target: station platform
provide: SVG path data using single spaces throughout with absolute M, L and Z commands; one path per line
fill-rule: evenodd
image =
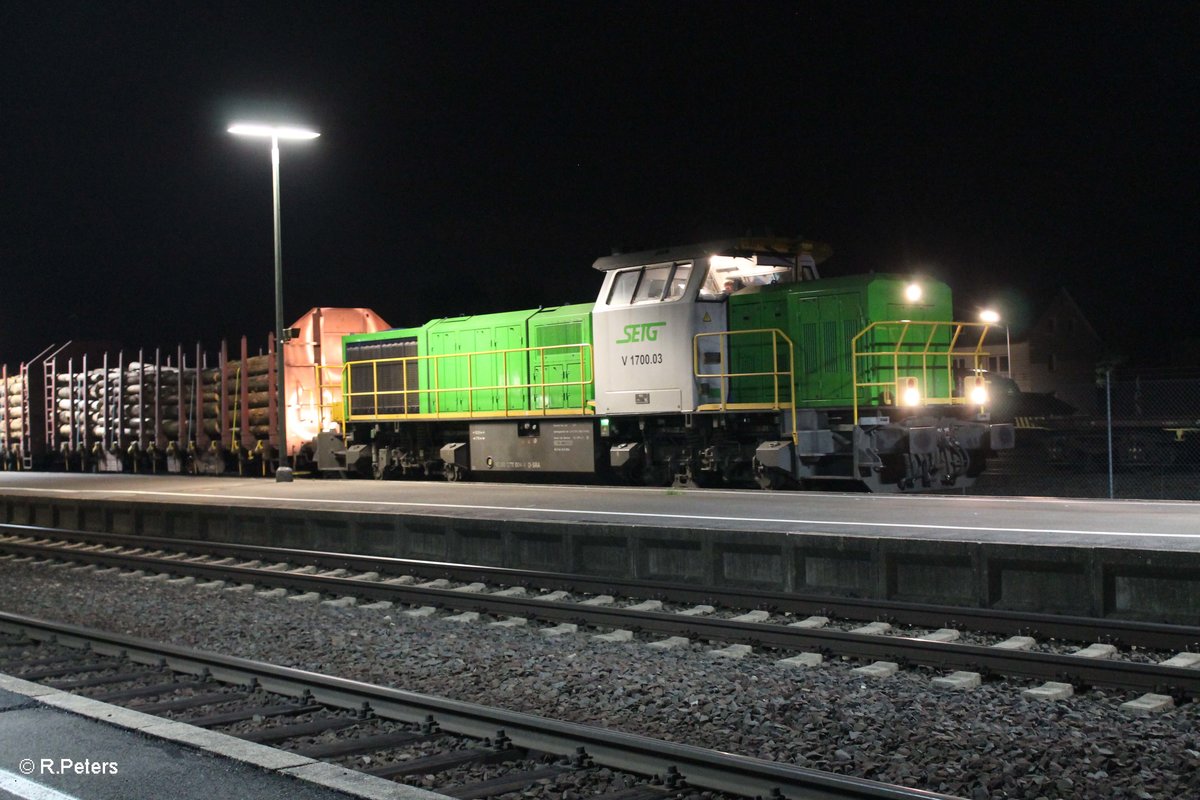
M 125 800 L 132 797 L 208 800 L 218 797 L 237 797 L 261 800 L 348 800 L 352 798 L 407 800 L 449 800 L 444 796 L 336 767 L 291 753 L 62 692 L 0 674 L 0 800 Z
M 0 522 L 92 531 L 279 546 L 637 580 L 652 580 L 814 595 L 831 595 L 1192 624 L 1200 619 L 1200 503 L 1078 500 L 936 495 L 874 495 L 519 484 L 313 480 L 278 483 L 264 479 L 0 472 Z

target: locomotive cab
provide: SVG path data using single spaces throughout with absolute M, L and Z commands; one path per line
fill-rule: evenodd
M 705 379 L 705 374 L 721 375 L 726 356 L 719 334 L 728 330 L 728 297 L 758 291 L 779 285 L 817 277 L 817 265 L 810 246 L 759 240 L 728 240 L 693 246 L 610 256 L 598 259 L 593 266 L 606 274 L 593 310 L 595 337 L 596 412 L 602 414 L 692 413 L 721 393 L 721 378 Z

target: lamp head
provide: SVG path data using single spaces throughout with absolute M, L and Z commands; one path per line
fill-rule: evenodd
M 288 126 L 275 126 L 253 123 L 235 123 L 228 128 L 228 132 L 236 135 L 278 139 L 301 140 L 316 138 L 320 136 L 318 132 L 303 128 Z

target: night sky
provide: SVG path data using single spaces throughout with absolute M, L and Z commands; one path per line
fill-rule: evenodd
M 825 274 L 877 271 L 919 272 L 949 281 L 965 314 L 995 303 L 1017 324 L 1060 286 L 1066 286 L 1114 350 L 1152 361 L 1178 337 L 1199 335 L 1192 323 L 1200 296 L 1200 119 L 1200 7 L 1193 3 L 1095 4 L 519 3 L 478 2 L 267 4 L 7 2 L 0 8 L 0 361 L 12 365 L 52 342 L 74 337 L 149 346 L 250 335 L 261 343 L 274 320 L 269 144 L 226 134 L 232 120 L 298 121 L 322 131 L 315 142 L 284 144 L 282 160 L 283 251 L 287 321 L 314 305 L 369 306 L 397 327 L 441 316 L 594 300 L 600 279 L 590 263 L 615 248 L 639 249 L 749 233 L 799 234 L 834 247 Z

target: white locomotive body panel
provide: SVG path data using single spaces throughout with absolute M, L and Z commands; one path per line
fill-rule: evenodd
M 707 265 L 681 260 L 608 271 L 593 313 L 596 412 L 603 415 L 689 412 L 697 405 L 697 383 L 693 376 L 693 339 L 700 318 L 696 297 L 706 277 Z M 705 303 L 719 314 L 708 313 L 706 326 L 715 322 L 718 330 L 724 327 L 723 303 Z

